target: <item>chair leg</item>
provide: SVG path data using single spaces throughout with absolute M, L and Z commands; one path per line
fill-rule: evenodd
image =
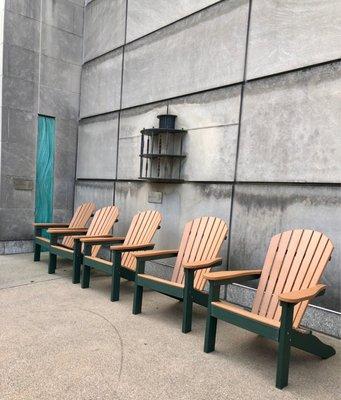
M 82 275 L 81 284 L 81 288 L 89 288 L 90 278 L 90 267 L 85 265 L 83 265 Z
M 217 325 L 217 318 L 213 317 L 210 315 L 207 316 L 206 325 L 205 335 L 204 348 L 204 352 L 207 353 L 211 352 L 215 350 L 216 333 Z
M 48 273 L 50 274 L 54 274 L 56 269 L 57 257 L 57 255 L 50 252 L 49 254 L 49 258 Z
M 114 266 L 112 269 L 112 273 L 111 292 L 111 300 L 112 302 L 117 301 L 119 301 L 120 291 L 120 274 L 119 267 Z
M 185 269 L 185 284 L 184 289 L 183 310 L 182 332 L 187 333 L 191 331 L 192 325 L 192 321 L 193 299 L 193 295 L 194 275 L 194 270 Z
M 294 304 L 290 303 L 281 302 L 282 308 L 281 323 L 279 335 L 279 343 L 277 361 L 276 388 L 282 389 L 288 385 L 289 365 L 290 360 L 290 356 L 292 329 L 293 312 L 294 308 Z
M 34 261 L 40 261 L 41 251 L 41 245 L 36 243 L 34 245 Z
M 75 252 L 73 259 L 73 263 L 72 278 L 72 282 L 73 284 L 77 284 L 80 283 L 80 277 L 81 269 L 82 257 L 78 255 Z
M 135 283 L 134 287 L 134 291 L 133 308 L 132 313 L 135 315 L 140 314 L 142 309 L 143 291 L 143 286 L 137 285 L 137 283 Z

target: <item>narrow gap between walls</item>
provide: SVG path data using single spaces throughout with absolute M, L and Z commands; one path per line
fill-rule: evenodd
M 227 251 L 227 270 L 230 270 L 231 266 L 230 265 L 231 241 L 232 233 L 232 225 L 234 204 L 235 194 L 235 187 L 237 179 L 237 172 L 239 153 L 239 148 L 241 131 L 241 127 L 243 107 L 244 89 L 245 89 L 247 69 L 248 54 L 249 38 L 250 27 L 252 7 L 252 0 L 249 0 L 249 7 L 248 14 L 246 31 L 245 50 L 244 61 L 243 78 L 243 82 L 241 86 L 240 99 L 239 118 L 237 139 L 236 148 L 236 152 L 234 174 L 234 179 L 232 184 L 230 205 L 229 224 L 228 238 Z M 224 291 L 224 298 L 227 299 L 227 287 L 225 284 Z

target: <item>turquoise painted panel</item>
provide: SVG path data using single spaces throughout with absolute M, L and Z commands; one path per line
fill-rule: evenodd
M 54 165 L 55 143 L 55 119 L 51 117 L 39 116 L 38 121 L 37 153 L 36 158 L 36 177 L 35 200 L 35 222 L 52 222 L 53 212 L 53 198 L 54 176 Z

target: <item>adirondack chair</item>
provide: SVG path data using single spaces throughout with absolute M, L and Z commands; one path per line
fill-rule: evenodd
M 72 283 L 80 283 L 80 270 L 83 257 L 82 250 L 82 246 L 80 239 L 84 237 L 91 238 L 105 237 L 109 238 L 113 237 L 108 234 L 118 220 L 119 209 L 115 206 L 109 206 L 97 210 L 88 229 L 70 228 L 54 228 L 48 229 L 48 233 L 51 235 L 48 273 L 51 274 L 55 273 L 57 260 L 57 256 L 72 260 L 73 262 Z M 68 241 L 66 246 L 64 243 L 58 244 L 58 238 L 68 236 L 73 238 L 73 248 L 70 245 Z M 101 247 L 100 245 L 93 246 L 91 255 L 96 256 Z
M 46 231 L 51 228 L 85 228 L 86 224 L 94 212 L 95 210 L 95 204 L 91 203 L 84 203 L 77 208 L 70 222 L 68 223 L 33 223 L 34 229 L 34 261 L 40 261 L 41 251 L 42 246 L 48 250 L 50 246 L 50 239 L 43 236 L 43 231 Z M 67 247 L 73 248 L 73 238 L 69 236 L 65 236 L 63 240 L 62 244 Z
M 212 217 L 201 217 L 188 222 L 185 226 L 180 245 L 179 250 L 163 250 L 147 251 L 139 253 L 133 253 L 137 260 L 133 308 L 133 314 L 140 314 L 142 306 L 143 287 L 146 287 L 179 300 L 183 300 L 183 313 L 182 332 L 186 333 L 191 330 L 192 320 L 192 306 L 193 302 L 207 307 L 208 295 L 203 291 L 206 282 L 205 273 L 209 271 L 211 267 L 222 264 L 222 259 L 218 256 L 223 242 L 227 237 L 228 228 L 225 222 L 218 218 Z M 162 279 L 151 275 L 145 274 L 145 262 L 148 261 L 162 259 L 172 257 L 177 257 L 171 280 Z
M 132 251 L 152 249 L 154 245 L 151 241 L 157 229 L 159 229 L 162 217 L 160 213 L 156 211 L 146 211 L 136 214 L 133 218 L 130 227 L 127 233 L 126 237 L 117 237 L 109 239 L 103 238 L 94 239 L 90 238 L 84 238 L 80 241 L 85 245 L 83 261 L 83 270 L 81 288 L 88 288 L 90 280 L 90 268 L 98 269 L 112 276 L 111 295 L 110 297 L 111 301 L 118 301 L 120 289 L 120 277 L 124 278 L 129 281 L 135 281 L 136 263 L 136 258 L 132 256 Z M 112 261 L 107 261 L 97 257 L 91 253 L 91 247 L 100 243 L 103 245 L 111 245 L 115 243 L 121 243 L 121 245 L 111 246 L 110 249 L 113 254 Z
M 271 239 L 262 270 L 223 271 L 207 273 L 205 278 L 210 282 L 208 312 L 205 337 L 204 351 L 208 353 L 214 350 L 215 344 L 217 318 L 279 342 L 277 366 L 276 387 L 281 389 L 288 384 L 289 363 L 291 346 L 298 348 L 323 358 L 328 358 L 335 354 L 335 350 L 330 346 L 323 343 L 310 332 L 304 332 L 300 327 L 300 323 L 310 300 L 324 293 L 326 286 L 319 283 L 322 274 L 331 256 L 333 246 L 330 240 L 323 234 L 316 231 L 299 229 L 284 232 L 275 236 Z M 234 282 L 248 281 L 252 279 L 260 279 L 253 305 L 251 312 L 236 306 L 219 300 L 220 285 L 225 285 Z

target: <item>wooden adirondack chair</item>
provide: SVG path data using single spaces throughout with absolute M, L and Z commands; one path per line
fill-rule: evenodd
M 299 229 L 284 232 L 275 236 L 271 240 L 262 270 L 225 271 L 208 273 L 206 277 L 210 283 L 208 313 L 206 328 L 204 351 L 209 353 L 215 349 L 215 343 L 217 319 L 220 319 L 279 342 L 277 368 L 276 387 L 281 389 L 288 384 L 290 349 L 293 346 L 323 358 L 328 358 L 335 354 L 335 350 L 322 342 L 310 332 L 305 334 L 299 327 L 300 323 L 310 300 L 324 293 L 326 286 L 319 283 L 322 274 L 331 256 L 333 246 L 330 240 L 323 234 L 315 231 Z M 234 282 L 247 281 L 260 278 L 252 310 L 248 311 L 219 299 L 220 286 Z
M 84 238 L 80 240 L 85 245 L 83 261 L 83 270 L 81 288 L 88 288 L 90 280 L 90 268 L 97 269 L 107 273 L 112 276 L 111 294 L 110 301 L 119 301 L 120 279 L 122 277 L 130 281 L 135 281 L 136 262 L 136 258 L 132 256 L 131 251 L 153 249 L 154 245 L 151 241 L 157 229 L 159 229 L 162 217 L 160 213 L 156 211 L 145 211 L 137 214 L 133 218 L 129 229 L 127 233 L 126 237 L 100 238 L 95 240 L 91 238 Z M 110 249 L 113 253 L 112 261 L 107 261 L 97 257 L 91 253 L 91 246 L 98 244 L 109 245 L 116 243 L 122 243 L 121 245 L 111 246 Z
M 141 313 L 143 291 L 143 287 L 147 287 L 154 290 L 179 300 L 183 300 L 183 315 L 182 330 L 185 334 L 191 330 L 192 318 L 192 307 L 193 301 L 203 306 L 207 306 L 208 296 L 203 290 L 206 282 L 205 273 L 209 271 L 211 267 L 222 264 L 222 259 L 218 256 L 223 242 L 227 237 L 228 228 L 225 222 L 219 218 L 211 217 L 203 217 L 192 220 L 186 224 L 180 244 L 179 250 L 164 250 L 146 251 L 142 253 L 133 253 L 137 260 L 133 309 L 133 314 Z M 154 276 L 145 274 L 145 262 L 169 257 L 177 257 L 171 280 L 162 279 Z
M 79 206 L 76 210 L 70 222 L 68 223 L 35 223 L 33 224 L 35 232 L 34 233 L 34 261 L 40 261 L 41 249 L 43 247 L 49 250 L 50 244 L 49 238 L 42 236 L 44 231 L 46 231 L 51 228 L 85 228 L 86 224 L 94 212 L 96 207 L 94 203 L 84 203 Z M 62 244 L 67 247 L 73 248 L 73 237 L 68 236 L 63 239 Z
M 51 274 L 55 273 L 56 265 L 58 256 L 68 259 L 73 260 L 73 266 L 72 283 L 80 283 L 80 270 L 83 257 L 82 250 L 82 246 L 80 239 L 84 237 L 88 238 L 109 237 L 113 237 L 108 234 L 118 220 L 119 211 L 116 206 L 109 206 L 97 210 L 88 229 L 70 228 L 52 228 L 47 231 L 51 235 L 49 263 L 48 273 Z M 60 244 L 58 244 L 58 237 L 72 237 L 73 242 L 66 242 L 66 246 L 64 241 Z M 96 256 L 101 247 L 100 245 L 93 246 L 91 255 Z M 69 244 L 73 243 L 73 247 Z

